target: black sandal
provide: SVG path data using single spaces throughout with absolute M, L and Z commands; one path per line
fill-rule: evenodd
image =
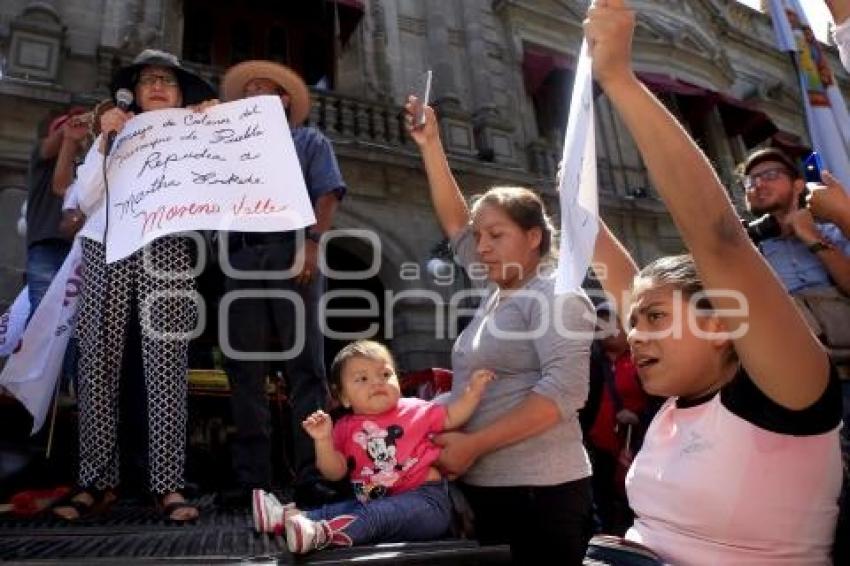
M 98 490 L 77 487 L 63 497 L 50 505 L 49 511 L 53 517 L 59 519 L 70 522 L 92 517 L 106 512 L 118 498 L 112 489 Z M 66 517 L 56 511 L 61 508 L 72 509 L 77 513 L 77 517 Z M 92 502 L 88 504 L 75 498 L 82 494 L 86 494 L 91 497 Z
M 186 500 L 180 501 L 174 501 L 164 505 L 162 501 L 168 494 L 161 496 L 155 496 L 155 504 L 158 512 L 163 520 L 175 524 L 187 524 L 198 520 L 200 515 L 200 509 L 195 505 L 190 503 Z M 192 509 L 196 511 L 197 515 L 193 517 L 185 518 L 174 518 L 173 514 L 177 511 L 183 509 Z

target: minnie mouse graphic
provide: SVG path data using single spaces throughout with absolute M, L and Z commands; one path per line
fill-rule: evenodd
M 368 420 L 363 422 L 362 429 L 353 435 L 354 442 L 363 448 L 373 462 L 374 467 L 364 466 L 359 474 L 364 478 L 364 482 L 356 486 L 358 499 L 365 500 L 376 499 L 387 495 L 389 489 L 398 481 L 400 474 L 412 468 L 419 460 L 415 457 L 410 457 L 403 463 L 398 463 L 396 455 L 396 440 L 402 437 L 404 433 L 403 427 L 396 425 L 390 425 L 387 429 L 383 429 L 373 422 Z

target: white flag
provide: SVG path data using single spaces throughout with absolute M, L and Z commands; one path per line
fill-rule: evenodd
M 81 286 L 81 243 L 77 237 L 65 261 L 56 275 L 26 328 L 19 349 L 10 356 L 0 375 L 0 385 L 23 404 L 33 417 L 33 435 L 41 428 L 48 413 L 61 369 L 68 340 L 73 331 L 76 320 L 77 302 Z
M 560 196 L 561 222 L 560 256 L 555 291 L 559 294 L 580 288 L 590 264 L 598 230 L 598 203 L 593 93 L 591 61 L 586 40 L 583 41 L 579 57 L 570 105 L 570 110 L 565 137 L 562 161 L 562 174 L 559 188 Z
M 799 83 L 804 94 L 803 99 L 804 110 L 813 149 L 819 153 L 826 167 L 850 192 L 850 116 L 826 57 L 810 26 L 803 10 L 797 0 L 769 0 L 769 8 L 779 49 L 790 53 L 795 51 L 799 66 Z
M 12 354 L 20 343 L 26 326 L 27 318 L 29 317 L 30 307 L 28 289 L 26 286 L 17 297 L 7 312 L 0 316 L 0 357 L 6 357 Z

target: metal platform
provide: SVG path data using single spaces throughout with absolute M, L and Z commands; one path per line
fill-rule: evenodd
M 473 541 L 459 539 L 420 543 L 387 544 L 339 549 L 329 549 L 298 557 L 289 554 L 284 540 L 279 536 L 255 533 L 252 528 L 250 511 L 215 507 L 213 496 L 207 496 L 195 501 L 201 507 L 201 518 L 193 524 L 173 525 L 160 518 L 153 509 L 137 502 L 123 502 L 116 505 L 108 515 L 69 523 L 47 516 L 25 519 L 0 516 L 0 562 L 36 564 L 109 564 L 162 563 L 221 564 L 240 563 L 273 564 L 337 564 L 363 561 L 373 564 L 504 564 L 510 560 L 507 547 L 482 547 Z

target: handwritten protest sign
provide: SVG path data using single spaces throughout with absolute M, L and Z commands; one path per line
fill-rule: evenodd
M 598 200 L 595 137 L 591 64 L 586 39 L 582 45 L 575 78 L 562 159 L 562 174 L 560 183 L 561 235 L 559 264 L 556 282 L 556 293 L 562 293 L 580 288 L 591 260 L 598 230 Z
M 181 109 L 172 109 L 140 114 L 128 122 L 116 140 L 107 168 L 109 198 L 106 254 L 108 263 L 124 258 L 158 237 L 180 231 L 204 229 L 261 232 L 294 230 L 316 222 L 283 108 L 278 97 L 262 96 L 215 106 L 202 113 Z

